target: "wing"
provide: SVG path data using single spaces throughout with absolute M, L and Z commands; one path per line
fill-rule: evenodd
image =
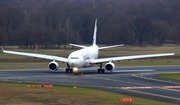
M 123 60 L 128 60 L 135 59 L 144 58 L 157 57 L 167 56 L 171 56 L 175 54 L 176 53 L 164 53 L 162 54 L 155 54 L 141 55 L 127 56 L 117 57 L 103 58 L 99 59 L 95 59 L 91 60 L 91 63 L 99 63 L 112 61 Z
M 1 50 L 2 48 L 3 53 L 12 54 L 26 56 L 38 58 L 46 59 L 50 60 L 54 60 L 64 62 L 68 62 L 68 59 L 63 57 L 54 56 L 42 54 L 38 54 L 30 53 L 20 52 L 10 51 L 4 50 L 1 46 Z
M 88 46 L 85 46 L 74 44 L 69 43 L 69 45 L 82 48 L 86 48 Z
M 118 45 L 108 46 L 103 47 L 99 47 L 99 49 L 103 49 L 116 47 L 123 46 L 125 45 L 123 44 Z

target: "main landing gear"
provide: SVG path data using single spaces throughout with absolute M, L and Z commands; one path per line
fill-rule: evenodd
M 102 69 L 102 63 L 99 63 L 99 67 L 100 67 L 97 71 L 97 72 L 102 74 L 105 73 L 105 69 Z

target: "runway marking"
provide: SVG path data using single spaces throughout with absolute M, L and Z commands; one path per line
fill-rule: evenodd
M 140 70 L 136 69 L 138 70 L 116 70 L 112 72 L 133 72 L 146 71 L 156 71 L 153 69 L 146 69 Z
M 141 78 L 151 80 L 162 82 L 169 83 L 173 84 L 180 85 L 180 83 L 172 82 L 161 80 L 152 78 L 144 77 L 133 74 L 131 75 L 138 78 Z M 155 88 L 159 88 L 160 89 L 173 91 L 180 92 L 180 90 L 173 89 L 169 88 L 165 88 L 160 86 L 156 86 Z
M 91 77 L 104 80 L 112 81 L 126 83 L 131 84 L 135 85 L 133 84 L 143 86 L 149 87 L 147 86 L 152 87 L 149 85 L 138 83 L 130 82 L 126 81 L 118 80 L 107 78 L 95 76 L 86 75 L 84 76 Z M 159 86 L 154 86 L 154 88 L 159 89 L 167 90 L 171 91 L 180 92 L 180 90 L 173 89 L 167 88 L 163 88 Z
M 133 74 L 131 75 L 134 77 L 141 78 L 151 80 L 162 82 L 169 83 L 173 84 L 180 85 L 180 83 L 173 82 L 162 80 L 151 78 L 140 76 Z
M 133 86 L 129 87 L 119 87 L 122 89 L 152 89 L 157 88 L 170 89 L 168 90 L 172 89 L 176 89 L 180 88 L 180 86 L 143 86 L 145 87 L 139 86 Z M 180 92 L 180 90 L 173 90 L 176 91 Z
M 39 77 L 69 77 L 65 75 L 55 75 L 57 76 L 53 75 L 40 75 L 42 76 L 34 75 L 29 76 L 31 77 L 25 76 L 14 76 L 2 77 L 3 78 L 12 78 L 10 79 L 19 78 L 26 78 Z M 1 77 L 0 76 L 0 78 L 1 78 Z
M 179 98 L 168 96 L 157 94 L 146 92 L 134 90 L 126 90 L 128 91 L 135 92 L 139 93 L 146 94 L 154 96 L 158 96 L 159 97 L 171 99 L 178 100 L 179 102 L 180 99 L 180 98 Z
M 101 79 L 102 80 L 106 80 L 118 82 L 127 83 L 137 85 L 143 85 L 144 87 L 144 84 L 137 83 L 124 81 L 120 80 L 119 80 L 108 78 L 95 76 L 85 75 L 83 75 L 91 78 Z

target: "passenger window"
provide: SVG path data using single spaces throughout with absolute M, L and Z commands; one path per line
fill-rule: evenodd
M 79 59 L 79 57 L 72 57 L 69 59 Z

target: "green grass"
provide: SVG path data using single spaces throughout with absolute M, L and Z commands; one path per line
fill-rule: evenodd
M 180 73 L 169 73 L 171 74 L 167 73 L 169 74 L 158 74 L 157 76 L 164 78 L 175 79 L 176 80 L 180 80 Z
M 145 99 L 131 96 L 114 93 L 101 91 L 99 90 L 90 89 L 75 87 L 77 88 L 70 87 L 54 86 L 54 88 L 50 89 L 38 88 L 34 89 L 30 88 L 27 88 L 27 84 L 6 83 L 1 82 L 0 83 L 0 104 L 12 105 L 15 104 L 22 105 L 26 103 L 26 105 L 57 105 L 61 104 L 66 105 L 92 105 L 174 105 L 174 104 Z M 123 103 L 119 100 L 122 98 L 126 98 L 129 97 L 134 98 L 134 102 L 128 103 Z
M 6 63 L 2 62 L 4 63 L 0 63 L 0 70 L 23 70 L 27 69 L 31 70 L 36 69 L 48 69 L 48 63 L 50 62 L 18 62 L 10 63 Z

